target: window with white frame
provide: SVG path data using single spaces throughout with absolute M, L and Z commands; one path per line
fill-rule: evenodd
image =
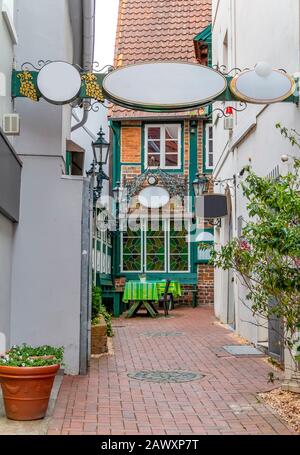
M 111 274 L 111 263 L 112 249 L 111 236 L 110 232 L 106 229 L 97 230 L 97 240 L 94 236 L 93 243 L 92 266 L 94 271 L 96 266 L 96 272 L 100 274 L 104 274 L 109 275 Z M 100 219 L 104 217 L 100 214 L 99 217 Z
M 147 222 L 146 220 L 141 222 L 140 229 L 131 230 L 128 226 L 128 230 L 122 233 L 121 240 L 122 272 L 127 272 L 166 273 L 170 272 L 175 273 L 182 273 L 189 272 L 190 247 L 188 230 L 184 227 L 183 223 L 180 225 L 171 220 L 154 220 Z
M 214 165 L 213 146 L 213 125 L 211 124 L 207 124 L 206 127 L 206 136 L 205 151 L 206 155 L 205 164 L 206 169 L 212 170 Z
M 180 169 L 181 165 L 181 124 L 163 124 L 158 125 L 145 125 L 145 167 L 159 167 L 163 169 Z

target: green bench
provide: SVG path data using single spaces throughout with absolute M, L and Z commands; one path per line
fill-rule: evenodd
M 100 285 L 102 292 L 102 299 L 105 300 L 105 299 L 114 301 L 113 302 L 113 316 L 115 317 L 119 317 L 123 312 L 123 307 L 122 296 L 123 292 L 115 290 L 114 285 L 112 280 L 107 278 L 100 278 Z

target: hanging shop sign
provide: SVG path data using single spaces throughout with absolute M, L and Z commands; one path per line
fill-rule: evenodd
M 71 103 L 78 98 L 78 105 L 82 104 L 82 100 L 90 104 L 90 110 L 98 111 L 97 103 L 103 103 L 106 99 L 116 104 L 126 108 L 149 112 L 168 112 L 193 111 L 197 109 L 198 115 L 208 115 L 204 108 L 216 101 L 241 101 L 245 103 L 268 104 L 282 101 L 298 103 L 299 97 L 296 90 L 297 80 L 282 70 L 274 70 L 268 64 L 261 62 L 252 70 L 241 71 L 237 67 L 238 74 L 234 77 L 229 76 L 232 70 L 227 73 L 222 72 L 221 67 L 213 68 L 197 64 L 181 62 L 154 62 L 142 63 L 123 67 L 113 70 L 110 66 L 106 72 L 98 71 L 95 64 L 89 71 L 66 62 L 58 61 L 39 61 L 37 67 L 28 62 L 23 64 L 20 71 L 13 70 L 12 77 L 12 97 L 26 97 L 37 102 L 41 97 L 53 104 L 60 105 Z
M 37 85 L 41 94 L 48 102 L 59 105 L 67 104 L 74 100 L 78 97 L 81 87 L 82 82 L 80 73 L 76 67 L 68 63 L 60 61 L 55 61 L 47 64 L 40 70 L 37 79 Z
M 202 202 L 201 200 L 200 204 L 203 210 L 203 214 L 201 216 L 206 219 L 220 218 L 224 217 L 228 214 L 227 199 L 226 195 L 220 194 L 206 194 L 201 196 Z
M 150 62 L 122 67 L 108 74 L 103 81 L 103 91 L 107 98 L 116 103 L 128 107 L 139 109 L 166 111 L 183 110 L 205 105 L 224 92 L 227 87 L 227 80 L 223 75 L 209 67 L 196 64 L 175 62 Z
M 139 201 L 142 206 L 149 208 L 156 209 L 160 208 L 164 206 L 169 203 L 170 197 L 169 193 L 165 188 L 158 186 L 152 186 L 144 188 L 140 193 L 139 192 L 138 199 Z
M 282 101 L 290 97 L 294 93 L 296 86 L 295 80 L 289 75 L 283 71 L 270 68 L 266 65 L 260 64 L 255 69 L 244 71 L 234 77 L 230 84 L 230 89 L 233 95 L 242 101 L 258 104 L 269 104 Z

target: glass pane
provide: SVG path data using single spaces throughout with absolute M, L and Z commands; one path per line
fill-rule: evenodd
M 164 271 L 165 262 L 165 258 L 164 255 L 154 254 L 156 255 L 147 255 L 147 262 L 146 267 L 147 265 L 147 271 Z
M 178 140 L 178 135 L 179 127 L 177 126 L 166 126 L 165 131 L 165 138 L 168 139 L 174 139 Z
M 169 167 L 173 167 L 178 166 L 178 155 L 170 154 L 166 154 L 165 159 L 165 165 Z
M 160 141 L 152 141 L 152 140 L 148 142 L 148 154 L 159 154 L 160 152 Z
M 209 127 L 209 139 L 212 139 L 213 137 L 213 127 Z
M 130 272 L 135 271 L 140 271 L 141 269 L 141 256 L 139 255 L 135 255 L 131 254 L 129 255 L 123 255 L 123 270 L 126 271 Z
M 123 238 L 123 250 L 124 254 L 141 254 L 141 239 L 136 237 L 137 238 L 131 237 L 133 238 Z
M 164 238 L 162 237 L 157 237 L 153 238 L 149 237 L 147 241 L 147 254 L 153 254 L 155 253 L 164 254 L 165 249 L 165 245 Z
M 158 139 L 159 141 L 160 137 L 160 127 L 151 127 L 149 128 L 148 129 L 148 139 Z
M 188 271 L 188 255 L 184 255 L 182 254 L 180 255 L 171 255 L 170 258 L 170 271 Z
M 178 141 L 168 140 L 165 145 L 166 149 L 166 154 L 170 153 L 175 154 L 175 153 L 178 154 Z
M 162 222 L 154 219 L 155 220 L 149 220 L 149 222 L 147 225 L 148 228 L 147 233 L 147 237 L 164 237 L 165 233 L 164 226 Z
M 173 220 L 170 224 L 170 236 L 181 237 L 187 238 L 186 237 L 188 233 L 188 230 L 185 228 L 183 220 L 177 220 L 174 222 Z
M 148 156 L 148 166 L 160 166 L 160 155 L 158 154 L 153 154 Z
M 209 142 L 209 153 L 213 153 L 213 142 L 211 139 Z
M 213 167 L 213 154 L 209 154 L 209 167 Z
M 186 241 L 185 237 L 172 237 L 174 238 L 170 238 L 170 254 L 188 254 L 188 245 Z

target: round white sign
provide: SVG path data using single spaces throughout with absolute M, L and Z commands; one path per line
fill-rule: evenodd
M 45 65 L 40 71 L 38 75 L 37 82 L 38 88 L 44 98 L 51 103 L 60 105 L 69 103 L 78 97 L 81 87 L 81 77 L 79 71 L 72 65 L 68 63 L 59 61 L 55 61 Z
M 164 206 L 169 202 L 170 198 L 169 192 L 164 188 L 159 186 L 150 186 L 152 187 L 147 187 L 142 190 L 138 195 L 138 199 L 141 205 L 148 208 L 159 208 Z
M 244 71 L 233 78 L 230 85 L 231 92 L 240 100 L 256 104 L 270 104 L 282 101 L 290 96 L 294 93 L 296 86 L 294 79 L 289 75 L 279 70 L 275 70 L 267 71 L 261 62 L 256 69 Z
M 142 110 L 166 111 L 171 110 L 183 110 L 207 104 L 226 90 L 227 86 L 226 78 L 218 72 L 209 67 L 196 64 L 175 62 L 150 62 L 123 67 L 109 73 L 103 80 L 103 89 L 106 97 L 117 104 Z

